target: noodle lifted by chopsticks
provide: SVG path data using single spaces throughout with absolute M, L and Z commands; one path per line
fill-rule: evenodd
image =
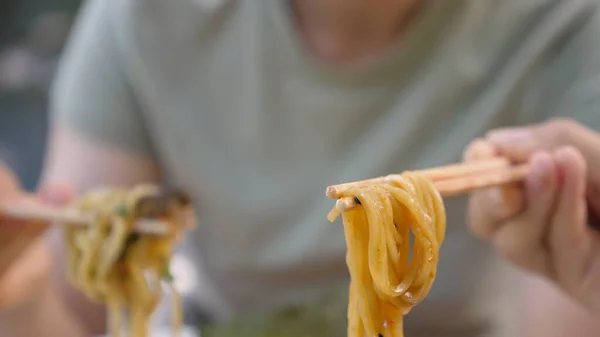
M 360 205 L 342 213 L 347 249 L 347 263 L 351 278 L 349 294 L 348 317 L 348 337 L 403 337 L 403 317 L 417 304 L 423 300 L 430 290 L 436 275 L 440 247 L 445 237 L 446 216 L 443 201 L 431 181 L 416 173 L 410 172 L 390 177 L 386 183 L 360 185 L 352 187 L 344 192 L 343 198 L 354 197 Z M 329 218 L 332 222 L 340 213 L 334 208 L 330 214 Z
M 168 267 L 174 244 L 184 224 L 180 212 L 185 204 L 176 202 L 168 204 L 160 214 L 152 214 L 170 225 L 171 235 L 151 236 L 133 232 L 133 225 L 137 219 L 152 211 L 148 205 L 160 195 L 159 189 L 152 186 L 139 186 L 131 190 L 121 189 L 107 189 L 95 191 L 81 197 L 73 206 L 79 211 L 94 215 L 94 222 L 88 226 L 67 226 L 66 235 L 69 280 L 78 289 L 94 300 L 106 304 L 109 311 L 109 329 L 112 337 L 119 337 L 123 327 L 123 316 L 127 312 L 128 337 L 146 337 L 148 330 L 148 319 L 161 298 L 161 281 L 167 281 L 172 287 L 175 304 L 179 304 L 179 299 L 172 286 Z M 178 331 L 181 321 L 181 306 L 174 311 L 174 334 Z

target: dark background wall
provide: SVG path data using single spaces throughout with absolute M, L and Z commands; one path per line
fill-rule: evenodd
M 80 0 L 0 0 L 0 160 L 12 167 L 18 174 L 24 186 L 30 190 L 34 189 L 37 183 L 43 159 L 47 134 L 47 97 L 58 58 L 68 34 L 71 23 L 80 4 Z

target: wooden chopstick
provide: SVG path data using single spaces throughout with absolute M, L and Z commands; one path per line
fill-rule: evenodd
M 469 193 L 479 189 L 507 184 L 520 181 L 525 177 L 529 169 L 527 165 L 512 165 L 506 158 L 495 158 L 492 159 L 466 163 L 455 164 L 429 169 L 417 171 L 432 180 L 440 195 L 446 197 Z M 384 177 L 381 177 L 337 185 L 329 186 L 326 191 L 326 195 L 333 199 L 337 199 L 336 206 L 337 210 L 341 211 L 345 211 L 354 207 L 358 204 L 353 198 L 344 198 L 343 195 L 348 189 L 355 186 L 367 184 L 382 183 L 394 175 Z
M 428 169 L 416 171 L 433 181 L 448 179 L 484 172 L 491 170 L 498 169 L 510 168 L 511 164 L 506 158 L 494 158 L 489 160 L 474 162 L 454 164 Z M 379 183 L 384 183 L 389 176 L 384 176 L 376 178 L 330 186 L 326 189 L 326 194 L 329 198 L 338 199 L 351 187 L 359 185 Z
M 16 219 L 34 221 L 39 221 L 51 223 L 68 224 L 80 226 L 85 226 L 91 223 L 92 218 L 88 215 L 82 214 L 73 210 L 61 209 L 56 209 L 47 207 L 28 205 L 0 205 L 0 213 Z M 143 234 L 160 236 L 170 234 L 167 224 L 160 220 L 144 219 L 136 222 L 134 226 L 134 231 Z
M 484 173 L 468 175 L 461 177 L 436 181 L 433 182 L 440 195 L 447 197 L 470 193 L 480 189 L 503 185 L 516 182 L 523 180 L 529 171 L 529 166 L 525 164 L 502 169 L 491 170 Z

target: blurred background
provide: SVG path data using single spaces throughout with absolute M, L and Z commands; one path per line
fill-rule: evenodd
M 31 190 L 35 188 L 40 174 L 47 135 L 48 113 L 48 92 L 60 53 L 68 36 L 68 32 L 81 0 L 0 0 L 0 158 L 17 172 L 26 189 Z

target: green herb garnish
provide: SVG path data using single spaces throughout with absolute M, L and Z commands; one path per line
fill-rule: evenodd
M 121 217 L 127 217 L 129 214 L 128 207 L 127 209 L 126 205 L 120 205 L 115 208 L 115 213 Z
M 162 279 L 169 283 L 172 283 L 174 279 L 174 278 L 170 270 L 169 264 L 167 263 L 163 265 L 162 275 Z

